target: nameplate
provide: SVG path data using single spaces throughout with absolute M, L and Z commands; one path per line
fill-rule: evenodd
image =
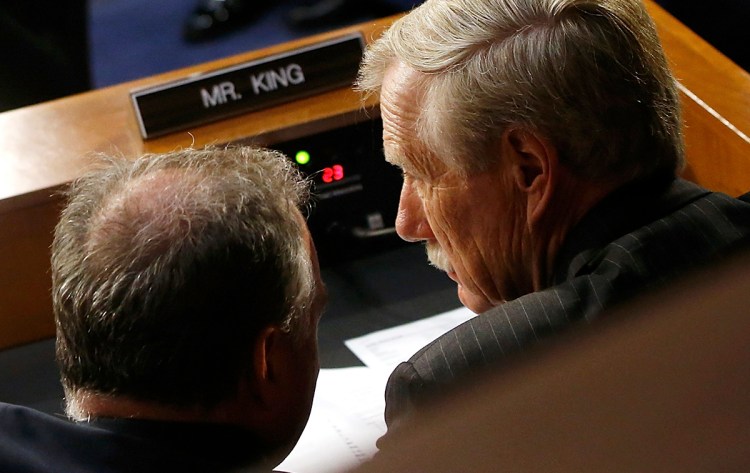
M 340 87 L 353 85 L 362 56 L 364 42 L 360 32 L 292 51 L 201 74 L 161 85 L 132 91 L 131 98 L 134 105 L 142 136 L 145 139 L 288 102 Z

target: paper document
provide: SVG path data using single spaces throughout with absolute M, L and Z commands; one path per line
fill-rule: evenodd
M 477 315 L 464 307 L 410 323 L 391 328 L 378 331 L 356 338 L 345 341 L 346 346 L 368 367 L 392 371 L 400 362 L 408 360 L 415 352 L 445 333 Z
M 333 369 L 322 369 L 319 375 L 309 421 L 298 443 L 288 457 L 276 469 L 280 471 L 299 473 L 331 473 L 345 471 L 357 466 L 372 457 L 377 452 L 376 441 L 387 431 L 383 416 L 385 404 L 384 397 L 385 387 L 388 377 L 397 364 L 408 359 L 415 352 L 436 338 L 476 315 L 467 309 L 462 308 L 403 325 L 371 333 L 345 342 L 346 346 L 368 366 Z
M 373 456 L 377 451 L 375 441 L 387 431 L 383 416 L 384 410 L 384 388 L 389 372 L 371 369 L 366 367 L 352 367 L 337 369 L 321 369 L 317 384 L 310 419 L 299 441 L 289 456 L 278 466 L 276 470 L 298 473 L 324 473 L 345 471 L 360 464 Z

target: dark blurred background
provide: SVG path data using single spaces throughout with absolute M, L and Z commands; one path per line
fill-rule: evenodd
M 94 88 L 98 88 L 256 49 L 343 26 L 407 10 L 418 4 L 420 0 L 78 0 L 53 1 L 1 0 L 0 8 L 0 110 L 7 110 Z
M 410 9 L 422 1 L 416 0 L 78 0 L 53 1 L 1 0 L 0 8 L 0 110 L 7 110 L 94 88 L 102 87 L 259 48 L 342 26 Z M 656 0 L 674 15 L 714 45 L 746 70 L 750 69 L 749 30 L 744 23 L 750 18 L 750 3 L 746 0 L 715 0 L 709 3 L 678 0 Z

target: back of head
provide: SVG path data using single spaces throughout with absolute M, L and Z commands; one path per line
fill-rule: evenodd
M 417 130 L 425 143 L 443 160 L 465 170 L 482 169 L 489 154 L 482 151 L 506 128 L 517 125 L 540 133 L 550 139 L 559 151 L 562 162 L 579 175 L 592 178 L 646 179 L 656 175 L 673 176 L 682 164 L 683 152 L 678 93 L 650 17 L 640 0 L 429 0 L 401 19 L 367 50 L 357 85 L 365 93 L 377 93 L 386 69 L 397 60 L 422 74 L 422 80 L 414 86 L 423 106 Z
M 234 396 L 258 330 L 271 323 L 293 332 L 308 321 L 300 315 L 312 306 L 314 279 L 298 207 L 306 202 L 308 187 L 285 157 L 270 151 L 239 147 L 222 149 L 186 150 L 163 155 L 147 155 L 134 161 L 121 158 L 105 158 L 103 168 L 75 182 L 69 190 L 69 201 L 56 228 L 52 259 L 53 297 L 57 328 L 57 354 L 71 414 L 76 414 L 76 399 L 87 392 L 179 407 L 211 407 Z

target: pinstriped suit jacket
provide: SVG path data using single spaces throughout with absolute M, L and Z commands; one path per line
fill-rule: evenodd
M 699 264 L 711 260 L 750 236 L 750 203 L 721 194 L 707 191 L 691 183 L 679 179 L 667 185 L 632 185 L 614 193 L 599 204 L 571 231 L 557 259 L 554 280 L 549 288 L 502 304 L 453 329 L 419 351 L 407 362 L 401 363 L 390 376 L 386 389 L 386 421 L 390 430 L 425 401 L 458 384 L 461 377 L 477 369 L 502 360 L 504 356 L 517 351 L 550 334 L 557 332 L 579 321 L 589 321 L 597 317 L 603 310 L 655 286 Z

